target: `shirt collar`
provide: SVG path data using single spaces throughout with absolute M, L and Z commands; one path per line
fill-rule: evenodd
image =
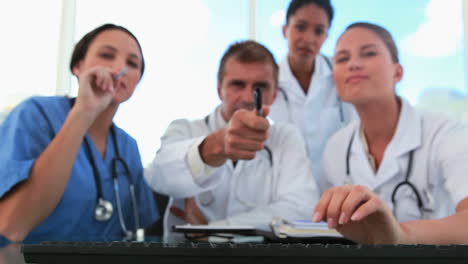
M 288 92 L 300 92 L 304 96 L 306 96 L 300 86 L 293 74 L 288 61 L 288 57 L 286 57 L 281 61 L 280 66 L 279 77 L 280 83 L 289 83 L 285 85 L 280 85 L 282 89 L 288 90 Z M 331 77 L 332 71 L 329 66 L 324 56 L 322 55 L 317 55 L 315 59 L 315 70 L 311 78 L 311 83 L 314 78 L 321 78 L 319 79 Z M 297 85 L 290 85 L 289 82 L 295 82 Z
M 386 150 L 385 151 L 385 155 L 399 156 L 417 148 L 422 144 L 422 119 L 419 113 L 412 107 L 408 101 L 402 98 L 398 98 L 401 100 L 401 110 L 395 133 Z M 369 148 L 364 147 L 365 141 L 356 135 L 352 140 L 353 140 L 351 151 L 355 153 L 363 150 L 367 150 Z M 358 121 L 353 128 L 354 134 L 358 134 L 361 126 Z

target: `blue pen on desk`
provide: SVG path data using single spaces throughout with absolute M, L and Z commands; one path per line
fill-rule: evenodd
M 257 115 L 259 116 L 263 116 L 262 105 L 262 90 L 261 92 L 262 86 L 260 85 L 256 85 L 254 89 L 254 98 L 256 110 Z

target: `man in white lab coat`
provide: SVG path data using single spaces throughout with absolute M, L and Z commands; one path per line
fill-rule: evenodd
M 281 217 L 287 219 L 311 218 L 311 212 L 318 199 L 318 190 L 312 175 L 303 140 L 298 131 L 290 125 L 270 124 L 266 117 L 278 91 L 278 67 L 271 53 L 263 46 L 253 41 L 246 41 L 232 44 L 222 58 L 218 74 L 218 95 L 222 102 L 213 112 L 201 120 L 190 121 L 185 119 L 173 121 L 163 136 L 161 146 L 152 163 L 145 171 L 145 177 L 155 191 L 171 196 L 165 216 L 165 236 L 171 226 L 176 224 L 249 225 L 264 229 L 268 227 L 273 217 Z M 263 104 L 260 111 L 256 111 L 253 94 L 255 87 L 261 87 Z

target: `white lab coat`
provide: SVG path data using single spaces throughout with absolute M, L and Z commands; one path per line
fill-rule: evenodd
M 168 208 L 174 206 L 184 209 L 184 198 L 195 196 L 198 205 L 210 224 L 219 225 L 251 225 L 264 229 L 268 228 L 272 218 L 276 216 L 291 220 L 296 219 L 311 219 L 312 211 L 318 200 L 319 192 L 316 183 L 310 175 L 310 163 L 307 158 L 302 138 L 294 127 L 283 124 L 272 125 L 269 130 L 269 137 L 265 143 L 271 151 L 272 163 L 266 150 L 258 151 L 255 159 L 248 161 L 240 160 L 234 168 L 231 160 L 215 170 L 215 172 L 199 184 L 195 181 L 187 164 L 187 153 L 191 145 L 201 140 L 224 125 L 218 125 L 222 119 L 219 106 L 217 110 L 204 119 L 192 121 L 186 120 L 177 120 L 171 123 L 162 138 L 162 144 L 152 163 L 145 171 L 145 177 L 155 191 L 171 196 Z M 166 237 L 171 226 L 177 224 L 185 224 L 182 220 L 177 218 L 167 210 L 165 216 L 165 233 Z
M 399 189 L 396 196 L 396 217 L 401 221 L 406 221 L 424 218 L 433 219 L 445 217 L 454 213 L 457 204 L 468 196 L 468 128 L 464 125 L 447 119 L 439 115 L 428 113 L 419 113 L 406 101 L 402 99 L 402 107 L 396 131 L 394 136 L 384 153 L 384 157 L 377 172 L 374 172 L 367 158 L 359 132 L 361 122 L 355 121 L 335 134 L 328 143 L 324 152 L 322 180 L 320 184 L 323 189 L 348 183 L 363 185 L 369 188 L 381 197 L 393 211 L 394 205 L 391 200 L 392 192 L 399 183 L 403 181 L 406 175 L 409 163 L 409 153 L 414 150 L 412 166 L 409 180 L 418 190 L 421 196 L 425 210 L 420 210 L 417 205 L 415 194 L 409 188 Z M 350 178 L 346 174 L 346 153 L 352 137 L 352 141 L 349 158 Z
M 337 130 L 344 127 L 351 119 L 355 119 L 357 116 L 352 105 L 341 101 L 337 94 L 332 74 L 331 61 L 326 59 L 323 55 L 318 55 L 315 60 L 315 70 L 311 80 L 307 94 L 305 94 L 299 83 L 292 73 L 287 58 L 282 61 L 280 65 L 279 78 L 279 84 L 280 90 L 276 99 L 271 108 L 269 117 L 276 122 L 284 122 L 292 124 L 300 129 L 306 144 L 307 152 L 312 164 L 312 173 L 317 180 L 320 180 L 322 155 L 326 143 L 330 136 L 334 134 Z

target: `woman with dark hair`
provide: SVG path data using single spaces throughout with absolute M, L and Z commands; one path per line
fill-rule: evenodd
M 397 48 L 389 32 L 378 25 L 367 23 L 356 23 L 349 26 L 338 41 L 335 53 L 334 77 L 338 93 L 342 100 L 353 104 L 360 118 L 335 134 L 329 141 L 325 150 L 323 162 L 324 172 L 321 185 L 323 189 L 331 188 L 325 191 L 316 207 L 313 221 L 325 220 L 331 228 L 335 228 L 347 237 L 361 243 L 388 244 L 466 244 L 468 240 L 468 186 L 466 182 L 468 171 L 468 128 L 437 114 L 419 112 L 405 100 L 395 94 L 395 85 L 402 79 L 403 69 L 399 61 Z
M 270 116 L 274 121 L 290 123 L 300 129 L 306 143 L 306 147 L 312 166 L 312 172 L 317 181 L 320 177 L 322 153 L 328 138 L 340 128 L 347 124 L 355 115 L 351 105 L 342 102 L 337 96 L 332 75 L 332 63 L 330 58 L 320 54 L 320 50 L 327 37 L 334 15 L 334 11 L 329 0 L 292 0 L 289 5 L 286 16 L 286 23 L 283 27 L 283 35 L 288 41 L 288 56 L 280 63 L 279 82 L 279 93 L 271 109 Z
M 125 28 L 110 24 L 105 24 L 86 34 L 76 45 L 72 57 L 70 68 L 79 81 L 79 92 L 76 98 L 59 97 L 32 97 L 19 104 L 9 115 L 0 127 L 0 183 L 0 234 L 11 241 L 92 239 L 98 237 L 133 237 L 136 233 L 141 234 L 143 228 L 155 222 L 158 217 L 152 194 L 143 177 L 143 170 L 136 141 L 112 122 L 119 105 L 131 97 L 144 71 L 144 61 L 141 47 L 135 36 Z

